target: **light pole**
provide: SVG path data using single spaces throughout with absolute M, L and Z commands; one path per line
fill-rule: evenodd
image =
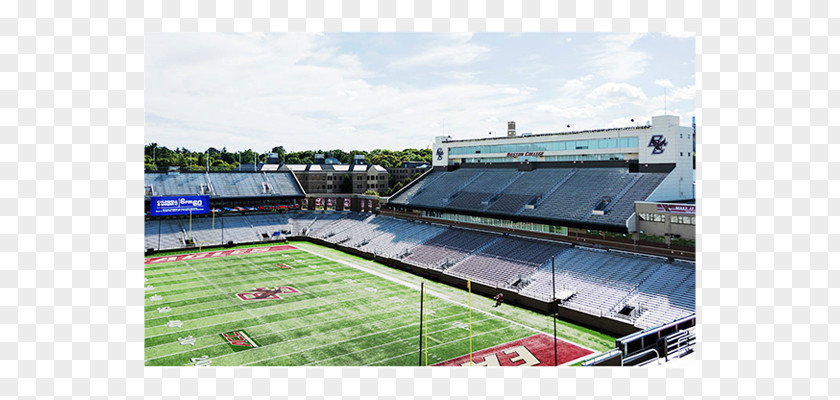
M 555 258 L 553 255 L 551 259 L 552 265 L 552 316 L 554 328 L 554 366 L 557 366 L 557 345 L 556 316 L 556 312 L 557 308 L 556 299 L 555 274 L 555 264 L 554 262 Z

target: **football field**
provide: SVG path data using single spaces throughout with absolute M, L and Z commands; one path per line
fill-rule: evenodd
M 438 283 L 426 282 L 423 325 L 420 320 L 421 296 L 419 277 L 309 243 L 292 243 L 292 246 L 269 246 L 188 254 L 147 257 L 145 269 L 145 364 L 149 366 L 303 366 L 378 366 L 469 365 L 471 353 L 473 363 L 480 365 L 554 365 L 554 350 L 550 317 L 506 305 L 494 309 L 492 299 Z M 558 364 L 572 364 L 606 350 L 613 345 L 613 338 L 562 322 L 558 343 Z

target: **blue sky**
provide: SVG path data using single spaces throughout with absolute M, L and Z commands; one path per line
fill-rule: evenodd
M 430 34 L 418 33 L 242 34 L 197 34 L 174 33 L 147 35 L 145 66 L 146 142 L 201 151 L 211 146 L 264 151 L 281 144 L 290 151 L 341 148 L 347 150 L 426 148 L 442 131 L 456 139 L 505 134 L 507 120 L 517 121 L 517 131 L 539 133 L 578 130 L 631 125 L 630 118 L 643 123 L 653 115 L 663 114 L 663 87 L 667 90 L 667 113 L 681 116 L 681 124 L 687 126 L 695 112 L 695 38 L 657 34 L 533 33 Z

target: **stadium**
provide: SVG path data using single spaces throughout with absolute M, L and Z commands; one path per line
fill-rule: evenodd
M 291 169 L 281 167 L 250 172 L 158 172 L 145 174 L 146 322 L 146 365 L 299 365 L 386 366 L 643 365 L 658 364 L 692 354 L 695 343 L 695 279 L 694 248 L 682 244 L 694 236 L 694 129 L 679 125 L 679 117 L 665 115 L 624 128 L 517 135 L 512 122 L 506 136 L 464 140 L 436 137 L 431 169 L 386 199 L 368 195 L 307 193 Z

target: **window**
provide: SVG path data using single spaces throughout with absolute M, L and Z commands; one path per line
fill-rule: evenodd
M 639 218 L 644 221 L 655 222 L 660 222 L 664 223 L 665 221 L 665 217 L 663 214 L 647 213 L 639 213 Z
M 676 224 L 695 225 L 695 218 L 694 216 L 682 215 L 671 215 L 671 222 L 672 224 Z

